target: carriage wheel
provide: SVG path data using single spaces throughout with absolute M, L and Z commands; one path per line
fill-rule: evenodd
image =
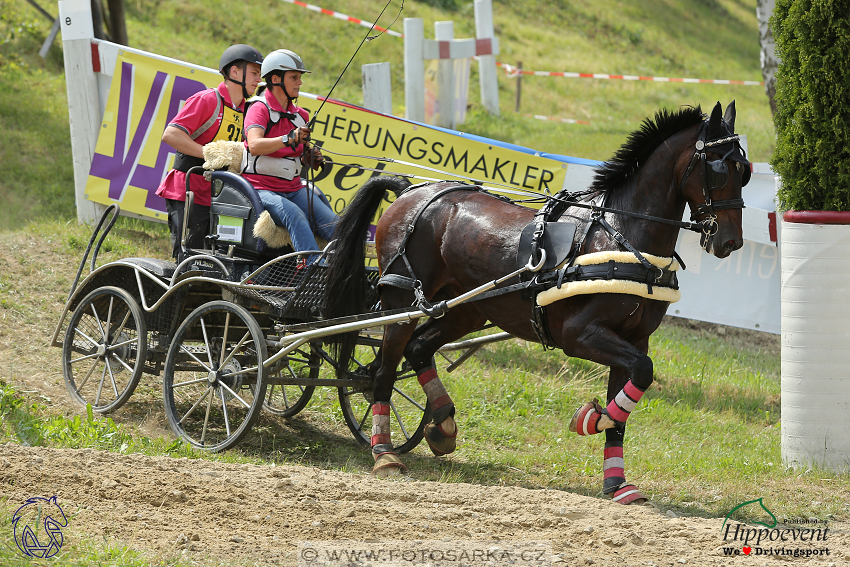
M 297 414 L 306 406 L 315 390 L 315 386 L 307 386 L 276 383 L 278 380 L 284 382 L 289 378 L 301 378 L 318 379 L 322 359 L 308 345 L 294 351 L 280 362 L 285 364 L 269 377 L 263 408 L 273 414 L 281 417 L 288 418 Z
M 252 315 L 243 307 L 224 301 L 212 301 L 194 310 L 178 327 L 167 354 L 163 379 L 164 405 L 169 424 L 177 436 L 193 446 L 210 451 L 220 451 L 232 447 L 242 439 L 259 416 L 266 391 L 266 373 L 263 364 L 268 355 L 262 330 Z
M 143 312 L 133 297 L 123 289 L 115 287 L 101 287 L 88 294 L 78 305 L 70 319 L 63 343 L 63 372 L 67 388 L 72 398 L 83 405 L 91 403 L 93 411 L 104 414 L 115 410 L 122 406 L 132 395 L 141 377 L 147 354 L 147 331 Z
M 406 453 L 418 445 L 423 438 L 425 425 L 432 420 L 433 414 L 424 392 L 416 379 L 416 374 L 404 362 L 394 386 L 391 401 L 391 422 L 394 450 L 399 453 Z M 345 421 L 357 441 L 367 446 L 371 445 L 372 425 L 372 407 L 374 403 L 372 396 L 372 386 L 366 388 L 358 387 L 338 387 L 339 401 Z

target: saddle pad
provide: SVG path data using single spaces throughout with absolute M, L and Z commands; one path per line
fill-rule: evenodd
M 547 222 L 542 240 L 543 248 L 546 252 L 546 261 L 541 269 L 543 271 L 551 271 L 561 265 L 567 258 L 572 248 L 576 230 L 576 224 L 565 222 Z M 531 242 L 537 223 L 533 221 L 523 229 L 519 242 L 517 253 L 517 265 L 519 269 L 528 263 L 531 253 Z

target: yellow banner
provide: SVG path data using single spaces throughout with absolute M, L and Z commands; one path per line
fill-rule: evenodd
M 360 186 L 372 176 L 380 173 L 356 168 L 361 167 L 438 179 L 452 179 L 455 175 L 473 179 L 483 184 L 495 184 L 528 191 L 540 192 L 547 188 L 554 193 L 563 187 L 567 163 L 481 141 L 329 100 L 314 123 L 314 141 L 323 147 L 328 164 L 321 171 L 311 172 L 310 178 L 328 197 L 335 211 L 340 212 Z M 165 201 L 155 195 L 155 191 L 173 163 L 174 149 L 161 142 L 162 132 L 190 95 L 219 83 L 222 77 L 211 70 L 207 72 L 124 50 L 118 57 L 86 189 L 88 199 L 103 204 L 120 203 L 123 211 L 150 218 L 165 220 Z M 313 116 L 322 101 L 303 94 L 299 102 Z M 440 172 L 427 171 L 414 166 L 378 161 L 378 157 L 420 165 Z

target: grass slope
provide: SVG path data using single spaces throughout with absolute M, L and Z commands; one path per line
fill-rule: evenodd
M 494 1 L 495 28 L 502 49 L 497 61 L 512 64 L 522 61 L 525 69 L 717 79 L 761 80 L 754 1 L 726 0 L 651 0 L 625 3 L 615 0 L 580 3 L 561 0 L 531 0 L 520 2 Z M 501 115 L 498 119 L 481 111 L 476 64 L 471 65 L 470 112 L 463 130 L 548 152 L 595 159 L 608 159 L 643 119 L 662 107 L 699 104 L 706 110 L 717 101 L 737 100 L 737 129 L 748 136 L 751 159 L 767 162 L 775 146 L 772 122 L 764 88 L 747 86 L 640 82 L 523 76 L 521 113 L 514 113 L 516 81 L 499 72 Z M 0 0 L 0 186 L 0 229 L 18 226 L 21 220 L 46 216 L 73 217 L 73 175 L 60 40 L 56 41 L 45 61 L 36 55 L 51 26 L 26 0 Z M 368 30 L 279 0 L 206 2 L 202 1 L 126 0 L 128 34 L 133 47 L 216 68 L 220 54 L 230 43 L 249 42 L 265 53 L 279 47 L 291 48 L 303 56 L 312 73 L 306 77 L 304 90 L 325 95 Z M 333 93 L 336 98 L 362 103 L 360 64 L 384 61 L 391 62 L 395 114 L 404 114 L 403 40 L 386 34 L 365 44 Z M 423 18 L 428 38 L 436 21 L 453 20 L 455 38 L 475 37 L 473 3 L 459 0 L 407 1 L 392 28 L 401 32 L 404 17 Z M 318 5 L 367 20 L 377 17 L 383 4 L 367 0 L 320 0 Z M 591 121 L 589 126 L 535 120 L 526 113 Z M 399 13 L 400 1 L 389 6 L 379 23 L 387 27 Z

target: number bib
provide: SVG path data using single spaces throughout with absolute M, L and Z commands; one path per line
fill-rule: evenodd
M 242 112 L 223 105 L 222 112 L 222 120 L 219 128 L 215 136 L 212 141 L 224 140 L 229 141 L 235 141 L 239 142 L 244 141 L 243 134 L 243 119 L 244 117 Z

